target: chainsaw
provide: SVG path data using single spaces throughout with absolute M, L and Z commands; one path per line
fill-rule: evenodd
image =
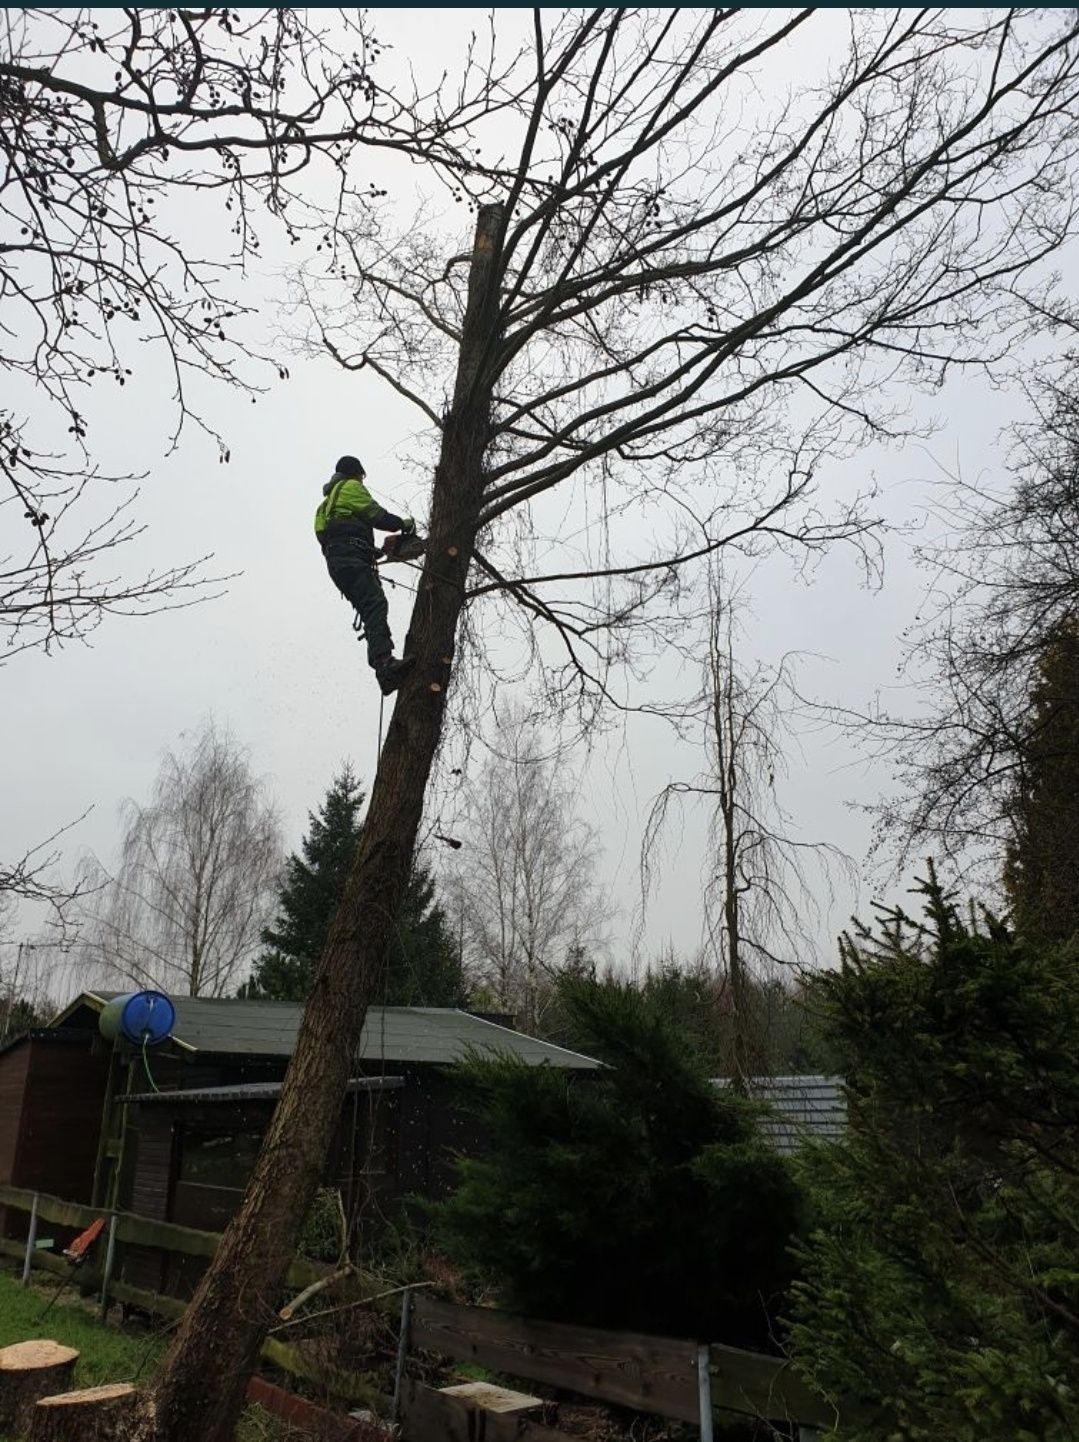
M 388 536 L 381 547 L 381 562 L 411 562 L 423 556 L 426 548 L 426 539 L 414 533 L 409 534 L 397 534 Z

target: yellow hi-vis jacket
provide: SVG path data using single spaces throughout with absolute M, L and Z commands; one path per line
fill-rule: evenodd
M 347 478 L 336 474 L 323 488 L 324 498 L 316 510 L 314 524 L 315 536 L 323 548 L 331 540 L 355 537 L 373 546 L 372 528 L 389 531 L 400 531 L 408 520 L 387 511 L 372 497 L 362 480 L 354 477 Z

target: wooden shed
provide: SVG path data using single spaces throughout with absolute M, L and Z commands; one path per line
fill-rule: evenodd
M 81 1158 L 68 1177 L 40 1170 L 9 1177 L 14 1183 L 207 1231 L 221 1231 L 239 1202 L 276 1101 L 299 1027 L 302 1007 L 284 1002 L 173 997 L 177 1019 L 168 1043 L 148 1051 L 106 1041 L 99 1034 L 97 1017 L 114 992 L 85 992 L 57 1018 L 71 1063 L 54 1062 L 52 1081 L 39 1087 L 31 1070 L 11 1067 L 8 1078 L 9 1106 L 36 1135 L 47 1127 L 42 1112 L 49 1107 L 54 1144 Z M 411 1199 L 443 1196 L 451 1182 L 453 1153 L 479 1153 L 487 1144 L 477 1119 L 458 1106 L 450 1072 L 470 1052 L 511 1055 L 521 1062 L 592 1074 L 600 1063 L 461 1009 L 373 1007 L 368 1014 L 328 1163 L 326 1182 L 339 1189 L 359 1233 L 371 1233 Z M 123 1259 L 122 1277 L 135 1286 L 182 1295 L 190 1291 L 205 1263 L 129 1246 Z M 0 1165 L 9 1140 L 0 1114 Z M 0 1070 L 0 1108 L 5 1094 Z

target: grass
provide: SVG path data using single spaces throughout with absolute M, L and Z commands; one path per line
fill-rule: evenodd
M 60 1279 L 51 1279 L 24 1289 L 10 1271 L 0 1271 L 0 1347 L 16 1342 L 46 1338 L 77 1348 L 80 1354 L 73 1386 L 88 1387 L 110 1382 L 146 1382 L 168 1343 L 162 1325 L 123 1328 L 99 1322 L 95 1307 L 79 1299 L 77 1292 L 67 1289 L 43 1320 L 41 1316 Z M 286 1438 L 300 1436 L 293 1430 L 284 1427 L 258 1406 L 247 1405 L 236 1433 L 236 1442 L 285 1442 Z M 0 1434 L 0 1442 L 17 1442 L 12 1438 Z

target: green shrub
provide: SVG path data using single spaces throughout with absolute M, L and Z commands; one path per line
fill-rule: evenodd
M 1039 949 L 1023 943 L 991 917 L 965 921 L 932 877 L 925 885 L 926 924 L 890 912 L 877 932 L 862 930 L 844 945 L 841 969 L 818 982 L 823 1014 L 848 1076 L 851 1131 L 845 1144 L 806 1154 L 803 1167 L 813 1204 L 813 1226 L 803 1253 L 804 1277 L 795 1290 L 794 1346 L 805 1372 L 830 1394 L 862 1398 L 867 1419 L 844 1429 L 844 1437 L 892 1442 L 1069 1442 L 1079 1435 L 1079 961 L 1074 951 Z
M 567 983 L 564 1000 L 593 1053 L 610 1065 L 590 1078 L 508 1060 L 475 1059 L 465 1068 L 464 1083 L 493 1140 L 488 1156 L 458 1160 L 459 1186 L 438 1211 L 438 1236 L 451 1257 L 496 1291 L 505 1307 L 538 1317 L 747 1345 L 765 1345 L 772 1334 L 775 1306 L 791 1280 L 790 1240 L 799 1214 L 799 1196 L 788 1166 L 758 1138 L 752 1106 L 711 1084 L 664 1022 L 631 987 L 598 986 L 587 979 Z
M 342 1254 L 342 1212 L 340 1194 L 335 1188 L 320 1187 L 305 1218 L 298 1245 L 299 1254 L 311 1260 L 336 1264 Z

